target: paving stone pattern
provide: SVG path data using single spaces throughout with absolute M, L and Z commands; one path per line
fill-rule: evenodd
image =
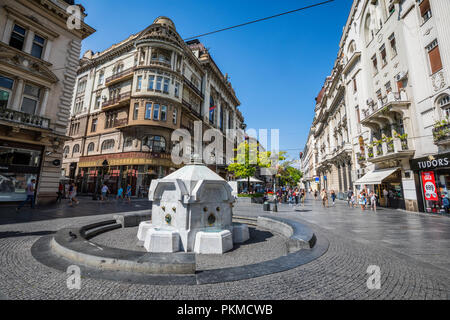
M 246 280 L 206 285 L 175 285 L 171 286 L 130 284 L 106 280 L 82 278 L 81 290 L 69 290 L 66 285 L 67 274 L 43 265 L 31 257 L 30 248 L 36 240 L 57 230 L 74 224 L 87 223 L 111 218 L 113 214 L 101 214 L 105 211 L 97 210 L 97 214 L 66 218 L 61 214 L 58 218 L 19 220 L 15 224 L 9 216 L 5 222 L 0 212 L 0 297 L 11 299 L 223 299 L 448 299 L 450 286 L 448 249 L 449 245 L 450 220 L 446 217 L 435 218 L 430 216 L 410 214 L 393 210 L 383 210 L 376 213 L 360 212 L 358 208 L 351 211 L 342 203 L 338 203 L 336 208 L 324 210 L 314 200 L 309 200 L 301 213 L 283 204 L 275 215 L 305 223 L 314 229 L 318 238 L 326 237 L 330 243 L 328 251 L 321 257 L 307 264 L 288 271 Z M 381 290 L 369 290 L 365 284 L 368 278 L 367 269 L 369 265 L 378 265 L 381 270 Z M 238 205 L 235 214 L 255 216 L 263 214 L 262 205 Z

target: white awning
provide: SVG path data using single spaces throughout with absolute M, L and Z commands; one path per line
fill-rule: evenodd
M 261 183 L 264 182 L 260 180 L 253 177 L 250 177 L 250 182 L 253 183 Z M 248 178 L 242 178 L 244 179 L 239 179 L 235 181 L 242 182 L 248 182 Z
M 384 179 L 385 179 L 395 172 L 401 168 L 391 168 L 393 169 L 389 169 L 375 170 L 370 172 L 366 174 L 355 182 L 354 184 L 357 185 L 372 185 L 381 184 Z

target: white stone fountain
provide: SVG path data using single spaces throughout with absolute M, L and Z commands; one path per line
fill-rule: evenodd
M 193 160 L 192 162 L 162 179 L 152 181 L 149 192 L 149 200 L 153 201 L 152 210 L 152 221 L 142 222 L 139 226 L 138 239 L 144 242 L 145 249 L 149 252 L 175 252 L 180 251 L 204 254 L 221 254 L 232 249 L 234 243 L 242 243 L 249 239 L 248 225 L 232 223 L 233 205 L 235 198 L 232 194 L 232 189 L 226 181 L 198 160 Z

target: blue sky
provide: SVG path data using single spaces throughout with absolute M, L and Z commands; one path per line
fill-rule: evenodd
M 200 38 L 211 54 L 223 73 L 228 73 L 233 86 L 241 103 L 240 109 L 249 128 L 280 129 L 280 149 L 287 150 L 292 158 L 298 158 L 298 153 L 303 149 L 314 113 L 314 101 L 326 77 L 330 73 L 337 54 L 339 42 L 352 2 L 351 0 L 337 0 L 321 6 L 235 29 Z M 86 22 L 96 29 L 96 33 L 84 40 L 82 53 L 87 50 L 101 51 L 150 25 L 158 15 L 168 16 L 173 20 L 180 35 L 185 38 L 317 3 L 323 0 L 284 0 L 280 1 L 256 0 L 229 0 L 225 1 L 213 0 L 161 0 L 157 1 L 137 0 L 80 0 L 88 15 Z

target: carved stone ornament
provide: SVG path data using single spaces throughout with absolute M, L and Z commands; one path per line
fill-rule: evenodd
M 445 83 L 444 75 L 443 71 L 439 71 L 432 76 L 432 83 L 435 91 L 438 91 L 444 88 L 446 84 Z

